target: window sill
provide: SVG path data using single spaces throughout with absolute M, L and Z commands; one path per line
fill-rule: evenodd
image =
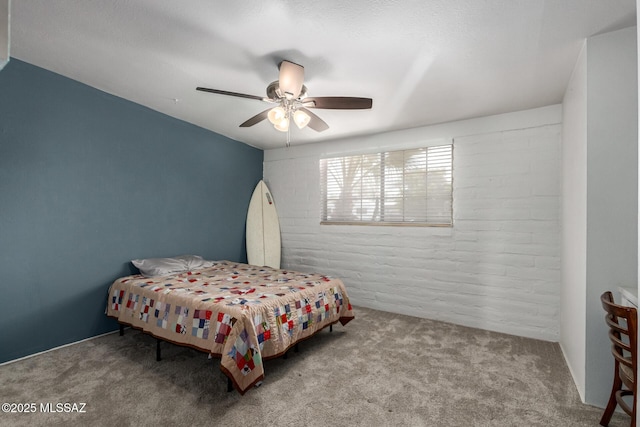
M 449 224 L 441 223 L 443 224 L 433 223 L 407 222 L 381 222 L 373 221 L 369 222 L 359 221 L 321 221 L 319 225 L 346 225 L 353 226 L 351 225 L 364 226 L 388 226 L 411 227 L 439 227 L 452 228 L 454 224 Z

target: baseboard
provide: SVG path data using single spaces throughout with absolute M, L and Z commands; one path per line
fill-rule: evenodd
M 582 403 L 585 404 L 584 387 L 581 388 L 576 380 L 576 377 L 573 370 L 571 365 L 569 362 L 563 346 L 561 341 L 559 341 L 559 346 L 566 365 L 568 367 L 570 374 L 571 375 Z
M 116 333 L 119 333 L 119 330 L 109 332 L 105 333 L 84 339 L 74 342 L 66 344 L 46 350 L 36 353 L 19 358 L 0 363 L 0 367 L 3 366 L 37 356 L 66 347 L 78 344 L 84 342 L 92 340 L 98 338 Z

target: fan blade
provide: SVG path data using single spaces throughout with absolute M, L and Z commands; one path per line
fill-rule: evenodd
M 264 98 L 262 97 L 251 95 L 239 93 L 220 90 L 201 87 L 197 87 L 196 90 L 206 92 L 218 94 L 238 97 L 259 100 L 264 100 Z
M 329 125 L 316 115 L 306 108 L 302 107 L 298 109 L 303 111 L 310 116 L 311 119 L 308 124 L 308 127 L 318 132 L 321 132 L 329 129 Z
M 242 123 L 239 127 L 250 127 L 264 120 L 268 117 L 268 114 L 271 109 L 268 109 L 254 116 Z
M 299 97 L 304 83 L 304 68 L 300 65 L 287 61 L 282 61 L 280 65 L 279 81 L 279 87 L 288 99 L 294 99 Z
M 308 97 L 301 100 L 307 108 L 332 109 L 372 109 L 372 99 L 368 98 L 350 97 Z

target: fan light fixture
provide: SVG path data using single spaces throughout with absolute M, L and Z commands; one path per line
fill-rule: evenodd
M 301 110 L 296 110 L 293 115 L 293 118 L 295 123 L 299 129 L 302 129 L 307 126 L 311 119 L 311 118 L 308 114 Z
M 275 129 L 282 132 L 286 132 L 289 130 L 290 120 L 292 117 L 294 122 L 299 129 L 302 129 L 307 126 L 311 119 L 309 115 L 303 111 L 299 110 L 295 110 L 291 115 L 291 108 L 286 108 L 282 106 L 278 106 L 268 111 L 268 120 L 273 124 Z
M 289 128 L 289 120 L 286 116 L 285 118 L 281 119 L 278 123 L 274 124 L 274 128 L 279 131 L 283 132 L 287 132 Z
M 272 124 L 276 125 L 280 123 L 283 119 L 285 119 L 287 115 L 285 110 L 281 105 L 270 110 L 268 114 L 268 119 Z

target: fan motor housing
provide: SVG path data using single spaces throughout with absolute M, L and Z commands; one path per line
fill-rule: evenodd
M 280 99 L 285 97 L 279 89 L 279 81 L 274 81 L 267 86 L 266 92 L 269 99 L 276 100 Z M 305 85 L 303 85 L 298 99 L 301 99 L 307 96 L 307 89 Z

